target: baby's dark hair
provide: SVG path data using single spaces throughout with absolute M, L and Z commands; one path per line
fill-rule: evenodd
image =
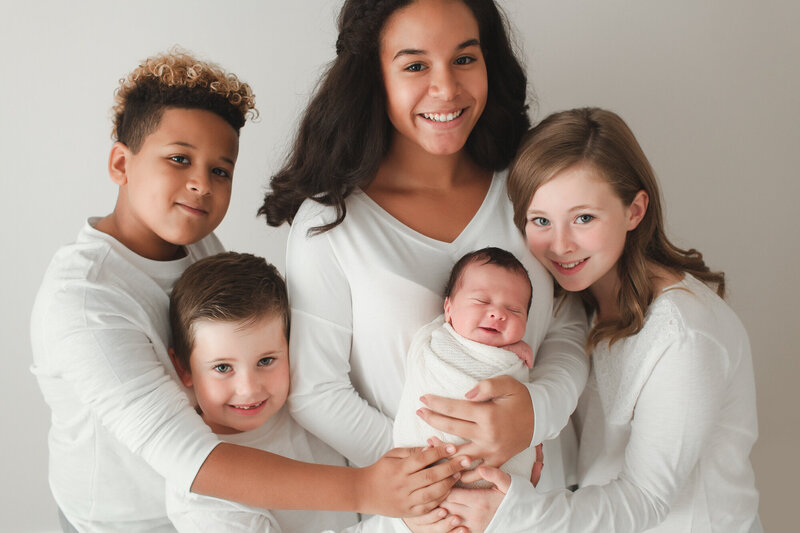
M 387 19 L 397 10 L 411 4 L 413 0 L 345 0 L 338 19 L 339 34 L 336 44 L 336 57 L 322 78 L 302 117 L 296 139 L 284 167 L 271 178 L 271 186 L 258 213 L 266 216 L 267 224 L 275 226 L 292 221 L 302 202 L 308 198 L 335 207 L 338 218 L 311 231 L 316 232 L 327 231 L 341 223 L 345 216 L 345 199 L 355 188 L 364 186 L 375 176 L 381 161 L 388 151 L 392 134 L 392 127 L 387 114 L 385 93 L 380 62 L 380 36 Z M 508 166 L 530 124 L 527 112 L 527 81 L 525 72 L 513 50 L 505 18 L 493 0 L 461 0 L 470 8 L 479 26 L 479 37 L 487 68 L 488 95 L 485 109 L 466 142 L 465 150 L 479 166 L 488 170 L 500 170 Z
M 249 85 L 241 81 L 233 73 L 228 73 L 213 63 L 198 60 L 184 51 L 176 48 L 167 53 L 148 58 L 126 77 L 120 80 L 120 85 L 115 93 L 115 99 L 112 137 L 137 153 L 146 137 L 157 128 L 165 109 L 172 108 L 210 110 L 225 120 L 238 133 L 247 118 L 255 118 L 258 113 L 255 107 L 254 95 Z
M 508 271 L 519 275 L 525 279 L 531 289 L 526 312 L 530 311 L 532 299 L 532 286 L 528 272 L 522 264 L 511 252 L 495 247 L 488 247 L 468 253 L 459 259 L 453 267 L 444 291 L 444 297 L 449 299 L 460 287 L 463 272 L 467 266 L 474 263 L 489 264 L 493 264 Z
M 189 369 L 189 359 L 194 346 L 194 327 L 200 321 L 215 321 L 252 323 L 266 316 L 280 317 L 283 322 L 285 335 L 288 340 L 290 325 L 290 310 L 285 282 L 276 268 L 263 258 L 246 253 L 226 252 L 202 259 L 187 268 L 175 285 L 171 294 L 169 314 L 173 340 L 172 345 L 176 357 L 183 368 Z

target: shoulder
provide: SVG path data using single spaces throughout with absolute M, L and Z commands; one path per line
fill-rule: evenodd
M 200 259 L 226 251 L 224 247 L 214 232 L 199 241 L 187 246 L 187 252 L 195 261 Z
M 698 336 L 708 337 L 725 346 L 732 340 L 740 340 L 746 333 L 740 320 L 730 306 L 711 289 L 707 285 L 688 274 L 682 280 L 664 289 L 650 306 L 643 331 L 653 332 L 662 331 L 661 336 L 676 342 Z

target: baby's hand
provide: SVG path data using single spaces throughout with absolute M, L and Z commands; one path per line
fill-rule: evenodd
M 533 363 L 533 352 L 530 346 L 524 341 L 521 340 L 515 343 L 501 347 L 516 354 L 525 364 L 529 368 L 531 368 Z
M 363 513 L 405 517 L 424 515 L 436 508 L 447 495 L 453 484 L 460 479 L 462 470 L 472 463 L 468 457 L 458 457 L 439 463 L 440 460 L 450 457 L 456 452 L 456 447 L 451 444 L 443 446 L 420 448 L 396 448 L 388 452 L 373 465 L 360 469 L 360 478 L 357 486 L 362 490 L 359 508 Z

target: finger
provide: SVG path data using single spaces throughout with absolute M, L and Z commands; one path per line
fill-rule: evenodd
M 430 525 L 439 522 L 447 517 L 449 513 L 448 510 L 442 507 L 437 507 L 431 511 L 420 516 L 408 519 L 409 522 L 418 525 Z
M 406 472 L 411 473 L 421 471 L 443 459 L 447 458 L 456 453 L 456 446 L 452 444 L 445 444 L 447 445 L 421 448 L 410 448 L 411 452 L 406 463 Z M 461 470 L 455 469 L 451 474 Z
M 471 484 L 477 481 L 483 480 L 482 476 L 477 472 L 477 469 L 473 469 L 471 470 L 466 470 L 462 473 L 460 481 L 463 484 Z
M 474 421 L 477 413 L 481 411 L 479 403 L 470 399 L 463 399 L 447 398 L 431 394 L 427 394 L 420 397 L 420 401 L 431 410 L 441 415 L 456 419 Z M 476 388 L 481 385 L 480 381 Z
M 429 425 L 443 432 L 458 436 L 467 440 L 472 440 L 477 430 L 477 425 L 474 421 L 451 417 L 440 412 L 423 407 L 417 410 L 417 415 Z
M 426 485 L 413 491 L 409 497 L 410 510 L 413 515 L 419 515 L 427 513 L 439 506 L 447 496 L 455 482 L 460 478 L 460 474 L 456 474 L 435 483 Z
M 525 387 L 519 381 L 509 376 L 500 376 L 487 379 L 480 382 L 472 389 L 465 394 L 465 398 L 473 402 L 483 402 L 487 401 L 517 392 L 519 387 Z
M 541 473 L 543 469 L 543 464 L 544 458 L 543 453 L 542 444 L 540 444 L 535 447 L 536 454 L 536 458 L 533 466 L 530 480 L 533 485 L 536 486 L 541 476 Z
M 485 466 L 480 466 L 477 470 L 483 479 L 492 483 L 496 486 L 498 490 L 504 494 L 508 492 L 511 483 L 511 479 L 510 475 L 497 468 Z

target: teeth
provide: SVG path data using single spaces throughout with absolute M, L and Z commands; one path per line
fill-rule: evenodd
M 583 262 L 581 261 L 575 261 L 577 262 L 567 263 L 557 263 L 563 268 L 569 269 L 573 268 Z
M 462 114 L 463 110 L 458 111 L 453 113 L 442 114 L 436 113 L 422 113 L 423 117 L 429 120 L 436 122 L 448 122 L 453 120 L 458 117 Z
M 261 406 L 264 402 L 265 401 L 262 401 L 256 404 L 246 406 L 242 405 L 234 405 L 233 407 L 240 409 L 247 410 L 254 409 Z

